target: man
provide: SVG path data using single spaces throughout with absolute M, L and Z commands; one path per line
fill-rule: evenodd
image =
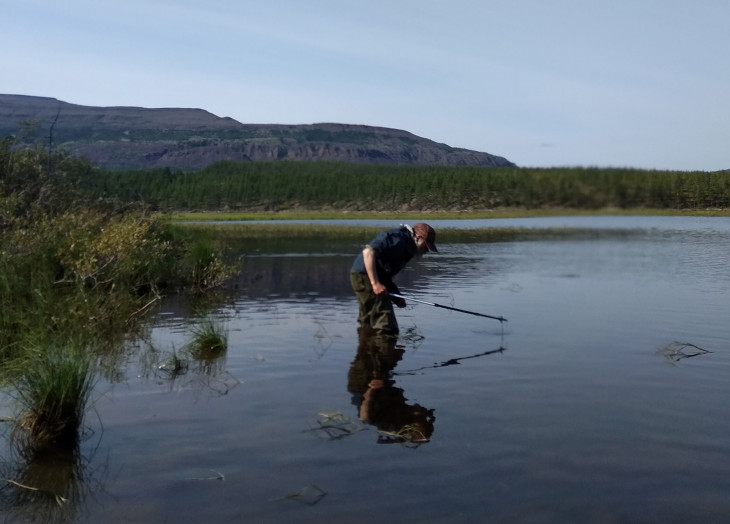
M 393 302 L 399 307 L 405 307 L 405 302 L 402 298 L 392 297 L 388 293 L 400 293 L 392 279 L 414 256 L 421 257 L 426 251 L 438 252 L 435 243 L 435 232 L 432 227 L 425 223 L 417 223 L 413 227 L 406 225 L 380 233 L 367 245 L 354 261 L 351 271 L 351 284 L 359 303 L 359 323 L 364 328 L 372 328 L 379 333 L 396 336 L 399 331 L 393 308 Z

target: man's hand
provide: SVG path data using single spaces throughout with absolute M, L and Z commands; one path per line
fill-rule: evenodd
M 376 283 L 372 284 L 373 292 L 377 295 L 379 295 L 386 292 L 388 290 L 387 289 L 383 284 L 379 282 L 374 282 Z

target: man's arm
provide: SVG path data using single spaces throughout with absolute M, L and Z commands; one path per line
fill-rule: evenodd
M 370 246 L 366 246 L 362 252 L 363 256 L 364 265 L 372 287 L 375 294 L 379 295 L 387 291 L 386 287 L 380 282 L 377 273 L 375 258 L 375 251 Z

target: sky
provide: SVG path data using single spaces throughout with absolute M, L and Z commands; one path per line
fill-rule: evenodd
M 333 122 L 398 128 L 447 145 L 496 154 L 524 167 L 582 166 L 711 171 L 730 168 L 730 3 L 726 0 L 59 0 L 0 0 L 0 93 L 45 96 L 80 105 L 199 108 L 246 123 L 297 124 Z

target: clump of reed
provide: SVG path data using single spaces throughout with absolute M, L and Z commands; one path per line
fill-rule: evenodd
M 73 343 L 63 345 L 52 343 L 46 344 L 38 343 L 27 346 L 21 356 L 10 363 L 5 375 L 11 377 L 14 386 L 11 394 L 16 398 L 18 411 L 11 434 L 11 441 L 23 455 L 35 450 L 53 447 L 74 447 L 79 441 L 85 415 L 88 409 L 96 378 L 95 361 L 92 352 L 86 347 Z
M 191 329 L 191 339 L 188 345 L 188 350 L 193 358 L 204 362 L 215 360 L 224 354 L 228 347 L 228 333 L 225 324 L 209 316 L 205 316 L 195 325 Z

